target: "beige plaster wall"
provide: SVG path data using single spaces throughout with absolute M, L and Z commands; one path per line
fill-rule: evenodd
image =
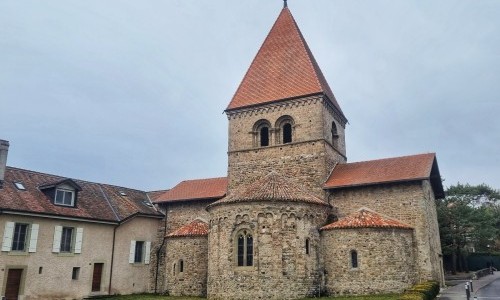
M 120 225 L 116 230 L 115 243 L 115 252 L 113 264 L 113 274 L 111 294 L 121 294 L 144 293 L 150 291 L 150 273 L 151 261 L 149 264 L 141 263 L 129 263 L 129 257 L 131 240 L 140 241 L 147 241 L 151 242 L 151 251 L 155 250 L 157 242 L 157 232 L 158 228 L 161 223 L 161 219 L 141 217 L 135 217 Z
M 5 223 L 9 221 L 30 224 L 39 224 L 37 248 L 35 253 L 0 252 L 0 282 L 2 282 L 2 296 L 4 292 L 8 268 L 24 267 L 24 283 L 21 289 L 21 300 L 46 299 L 72 299 L 97 294 L 107 294 L 109 281 L 111 254 L 113 229 L 113 225 L 107 225 L 66 220 L 57 220 L 44 218 L 19 216 L 2 214 L 0 218 L 0 242 L 3 238 Z M 83 233 L 82 254 L 52 253 L 54 228 L 58 225 L 85 229 Z M 104 263 L 100 292 L 96 293 L 91 292 L 93 268 L 93 263 Z M 79 280 L 72 280 L 72 273 L 73 267 L 80 267 Z M 41 274 L 38 269 L 42 267 Z

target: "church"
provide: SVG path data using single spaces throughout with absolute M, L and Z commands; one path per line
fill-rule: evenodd
M 347 119 L 286 4 L 259 50 L 225 111 L 229 122 L 227 177 L 184 181 L 166 192 L 155 195 L 154 201 L 165 214 L 165 239 L 160 252 L 163 273 L 157 274 L 164 290 L 171 295 L 205 295 L 210 299 L 290 299 L 327 294 L 363 294 L 400 292 L 416 283 L 428 280 L 443 281 L 442 258 L 434 200 L 444 195 L 435 154 L 430 153 L 359 162 L 347 162 L 345 138 Z
M 435 153 L 428 153 L 348 163 L 345 138 L 348 121 L 285 2 L 284 6 L 225 110 L 228 121 L 228 168 L 226 177 L 186 180 L 169 189 L 149 192 L 90 182 L 6 166 L 9 143 L 0 139 L 0 225 L 2 245 L 0 267 L 1 296 L 11 299 L 68 299 L 107 295 L 150 292 L 179 296 L 203 296 L 209 299 L 296 299 L 326 295 L 352 295 L 401 292 L 417 283 L 429 280 L 443 282 L 442 258 L 435 203 L 435 199 L 445 197 Z

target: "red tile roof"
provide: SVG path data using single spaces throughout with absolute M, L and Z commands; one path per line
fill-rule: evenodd
M 183 226 L 171 233 L 165 236 L 168 237 L 185 237 L 204 236 L 208 236 L 208 230 L 209 228 L 208 223 L 200 219 L 195 219 L 195 220 L 186 225 Z
M 68 178 L 15 168 L 7 167 L 3 187 L 0 191 L 0 210 L 50 215 L 114 222 L 118 222 L 137 214 L 162 218 L 162 214 L 155 210 L 148 200 L 145 192 L 127 188 L 72 179 L 70 179 L 82 189 L 77 192 L 76 207 L 66 207 L 53 204 L 53 200 L 49 193 L 44 193 L 39 187 L 61 182 L 67 182 Z M 21 191 L 15 187 L 14 182 L 21 182 L 26 189 Z
M 342 116 L 343 114 L 329 86 L 288 8 L 284 8 L 281 12 L 253 61 L 227 108 L 229 110 L 303 96 L 321 93 L 326 95 Z
M 429 179 L 435 158 L 435 153 L 433 153 L 415 155 L 367 161 L 342 164 L 337 164 L 334 168 L 330 176 L 323 186 L 328 189 L 364 185 L 382 183 Z
M 387 217 L 382 216 L 375 212 L 365 208 L 360 209 L 360 210 L 353 214 L 323 227 L 319 230 L 345 229 L 352 228 L 390 228 L 409 229 L 413 229 L 412 227 L 397 220 Z
M 308 203 L 324 205 L 329 205 L 329 204 L 317 197 L 308 193 L 295 184 L 273 170 L 267 175 L 257 180 L 241 190 L 234 193 L 216 202 L 212 203 L 209 207 L 221 204 L 243 202 L 266 201 L 307 202 Z
M 191 180 L 182 181 L 174 187 L 161 195 L 156 197 L 155 203 L 192 200 L 209 199 L 219 199 L 225 196 L 227 189 L 228 182 L 227 177 L 221 177 L 219 178 L 214 178 Z

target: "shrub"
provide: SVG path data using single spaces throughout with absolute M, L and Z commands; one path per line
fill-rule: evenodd
M 440 288 L 439 283 L 434 281 L 430 281 L 421 283 L 414 286 L 401 295 L 399 299 L 402 300 L 430 300 L 435 299 L 439 292 Z

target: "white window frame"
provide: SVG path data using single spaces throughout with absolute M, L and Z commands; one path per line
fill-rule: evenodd
M 141 240 L 131 240 L 129 255 L 129 263 L 132 264 L 143 264 L 147 265 L 151 262 L 150 261 L 151 241 Z M 135 261 L 136 247 L 136 243 L 139 242 L 143 242 L 142 255 L 140 263 Z
M 18 222 L 13 222 L 9 221 L 5 223 L 5 225 L 1 251 L 6 252 L 14 251 L 17 252 L 26 252 L 32 253 L 36 252 L 38 236 L 39 228 L 39 224 L 33 224 Z M 25 239 L 25 245 L 24 250 L 12 250 L 14 239 L 14 232 L 16 224 L 20 224 L 27 225 Z
M 79 227 L 65 226 L 56 225 L 54 231 L 53 247 L 52 252 L 55 253 L 69 253 L 80 254 L 82 253 L 83 237 L 83 228 Z M 72 228 L 70 251 L 61 251 L 62 242 L 62 238 L 63 228 Z
M 75 201 L 75 191 L 70 189 L 64 188 L 56 188 L 54 196 L 54 204 L 57 205 L 63 206 L 74 207 Z M 70 193 L 71 195 L 71 204 L 68 204 L 64 203 L 66 197 L 66 193 Z M 59 192 L 63 193 L 63 197 L 62 202 L 58 202 L 58 196 L 57 198 L 58 193 Z

